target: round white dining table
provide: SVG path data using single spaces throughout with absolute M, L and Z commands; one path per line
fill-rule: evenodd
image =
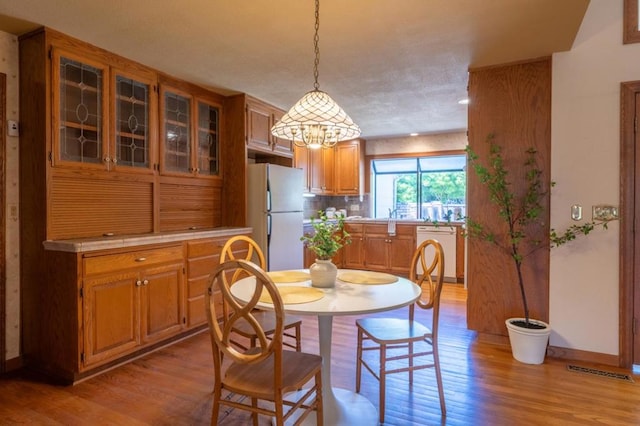
M 331 382 L 332 321 L 334 316 L 368 314 L 396 309 L 410 304 L 416 301 L 420 294 L 420 288 L 414 283 L 406 278 L 398 277 L 397 281 L 389 284 L 358 284 L 340 281 L 339 277 L 342 272 L 357 272 L 353 270 L 339 270 L 335 286 L 331 288 L 320 288 L 325 293 L 321 299 L 306 303 L 284 304 L 285 313 L 300 315 L 313 315 L 318 317 L 319 341 L 320 354 L 323 359 L 322 379 L 323 383 L 323 404 L 324 424 L 333 426 L 378 425 L 378 414 L 374 405 L 365 397 L 347 389 L 332 387 Z M 235 283 L 231 290 L 234 297 L 241 301 L 248 301 L 254 292 L 255 284 L 254 278 L 245 278 Z M 277 283 L 278 287 L 291 286 L 312 286 L 310 281 L 291 283 Z M 259 303 L 258 307 L 265 309 L 273 309 L 273 304 Z M 310 415 L 303 424 L 315 424 L 315 418 Z

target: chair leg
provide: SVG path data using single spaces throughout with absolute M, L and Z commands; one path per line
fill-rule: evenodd
M 439 396 L 442 415 L 446 417 L 446 407 L 443 388 L 439 359 L 437 342 L 433 341 L 433 354 L 437 385 L 438 389 Z
M 296 350 L 297 352 L 301 352 L 302 351 L 301 342 L 301 324 L 299 323 L 297 323 L 295 327 L 295 332 Z
M 316 425 L 319 426 L 323 426 L 324 424 L 323 406 L 322 387 L 322 377 L 321 370 L 315 375 L 316 389 L 316 420 L 317 418 Z
M 381 343 L 380 348 L 379 376 L 380 380 L 379 387 L 379 419 L 380 423 L 384 423 L 385 413 L 385 400 L 386 378 L 386 345 Z
M 218 421 L 220 406 L 221 392 L 221 388 L 220 390 L 219 386 L 215 386 L 213 392 L 213 402 L 211 420 L 211 425 L 217 425 Z
M 408 347 L 408 360 L 409 372 L 408 370 L 409 376 L 409 383 L 411 389 L 413 385 L 414 372 L 413 368 L 414 364 L 414 344 L 413 342 L 409 342 Z
M 253 426 L 259 426 L 258 419 L 258 413 L 255 411 L 253 411 L 252 414 Z M 257 404 L 258 400 L 255 398 L 251 398 L 251 404 L 254 409 L 257 408 Z
M 357 343 L 356 371 L 356 393 L 360 393 L 361 382 L 362 360 L 362 356 L 363 334 L 362 330 L 358 328 Z

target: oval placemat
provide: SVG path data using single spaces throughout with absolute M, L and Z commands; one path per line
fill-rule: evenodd
M 299 286 L 282 286 L 284 287 L 277 287 L 284 304 L 298 304 L 312 302 L 321 299 L 325 293 L 318 289 L 309 287 Z M 263 290 L 259 300 L 262 303 L 273 303 L 271 296 L 269 293 Z
M 367 284 L 371 285 L 382 284 L 388 284 L 396 282 L 399 279 L 395 276 L 390 274 L 370 271 L 350 271 L 348 272 L 343 272 L 338 275 L 338 279 L 345 282 L 356 284 Z
M 302 282 L 310 280 L 310 276 L 308 272 L 291 270 L 286 270 L 284 271 L 272 271 L 267 273 L 272 280 L 276 283 L 287 283 Z

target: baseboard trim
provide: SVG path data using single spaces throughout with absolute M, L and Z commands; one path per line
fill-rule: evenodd
M 620 362 L 620 358 L 616 355 L 607 354 L 560 347 L 552 346 L 548 346 L 547 351 L 547 357 L 569 361 L 578 361 L 587 363 L 617 367 L 621 367 Z M 477 342 L 482 343 L 500 345 L 510 347 L 508 336 L 498 335 L 487 333 L 478 333 L 477 338 Z
M 23 367 L 24 363 L 22 357 L 19 356 L 14 358 L 6 360 L 4 364 L 4 372 L 8 373 L 19 369 Z
M 547 350 L 547 356 L 559 359 L 565 360 L 578 361 L 611 366 L 618 367 L 620 366 L 620 361 L 619 356 L 615 355 L 593 352 L 561 347 L 549 346 Z

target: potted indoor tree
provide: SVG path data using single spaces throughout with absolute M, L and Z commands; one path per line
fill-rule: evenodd
M 538 364 L 543 362 L 551 329 L 547 323 L 530 318 L 523 272 L 523 263 L 528 256 L 539 249 L 556 247 L 564 244 L 582 235 L 587 235 L 597 227 L 607 228 L 607 221 L 594 221 L 572 225 L 562 232 L 551 229 L 548 238 L 539 239 L 540 230 L 545 224 L 542 216 L 544 212 L 543 201 L 555 183 L 545 185 L 542 178 L 542 171 L 538 166 L 536 160 L 536 150 L 531 148 L 526 151 L 526 159 L 523 166 L 526 184 L 521 192 L 516 192 L 509 181 L 509 172 L 505 166 L 501 147 L 494 142 L 494 135 L 489 135 L 486 142 L 490 144 L 488 161 L 486 165 L 481 163 L 477 154 L 468 146 L 466 150 L 469 164 L 478 176 L 480 183 L 487 188 L 491 202 L 498 208 L 498 215 L 506 225 L 498 233 L 470 217 L 465 218 L 467 236 L 483 240 L 495 245 L 506 252 L 511 258 L 517 274 L 517 283 L 522 302 L 523 314 L 522 318 L 508 318 L 506 322 L 514 358 L 525 363 Z
M 323 211 L 319 211 L 318 216 L 319 220 L 312 219 L 313 234 L 305 235 L 300 238 L 307 247 L 316 255 L 316 262 L 309 267 L 312 285 L 316 287 L 332 287 L 335 283 L 337 272 L 337 267 L 332 261 L 332 257 L 346 244 L 351 242 L 349 234 L 344 230 L 344 219 L 341 215 L 334 219 L 329 219 Z

